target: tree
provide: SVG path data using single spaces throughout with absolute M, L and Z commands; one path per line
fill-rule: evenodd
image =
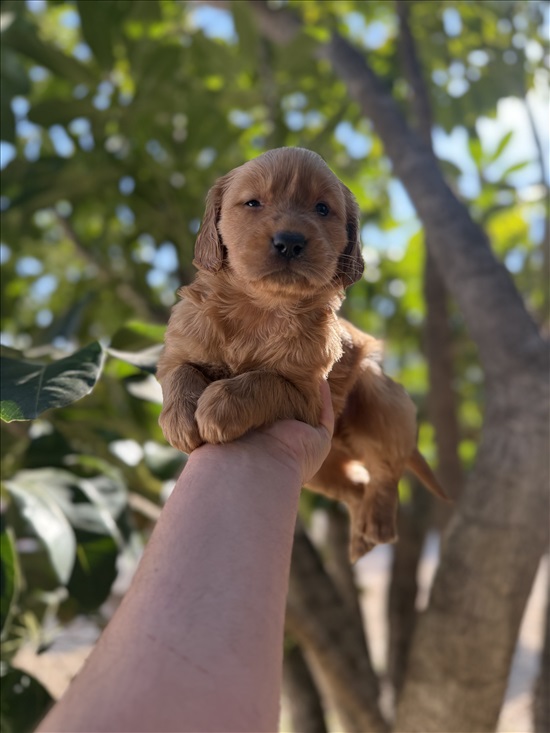
M 60 617 L 97 608 L 111 587 L 115 557 L 138 537 L 144 498 L 159 503 L 163 484 L 182 462 L 162 444 L 150 376 L 162 337 L 164 322 L 178 283 L 192 278 L 192 249 L 206 191 L 216 177 L 267 147 L 295 143 L 318 150 L 357 195 L 365 220 L 366 274 L 348 296 L 345 314 L 366 329 L 388 338 L 389 362 L 399 379 L 420 399 L 422 449 L 432 451 L 428 414 L 434 426 L 441 478 L 458 493 L 462 471 L 470 475 L 449 524 L 429 610 L 418 618 L 414 611 L 416 567 L 429 510 L 416 489 L 403 484 L 402 535 L 394 562 L 392 678 L 399 695 L 396 730 L 491 730 L 496 723 L 521 614 L 539 558 L 546 547 L 548 392 L 548 351 L 537 324 L 548 325 L 543 241 L 532 222 L 547 221 L 539 197 L 525 200 L 514 180 L 527 161 L 504 163 L 513 135 L 506 134 L 488 150 L 475 123 L 483 115 L 493 115 L 502 96 L 513 94 L 526 100 L 548 70 L 540 63 L 542 6 L 537 3 L 414 3 L 292 2 L 278 7 L 260 1 L 223 3 L 225 32 L 207 22 L 211 4 L 149 2 L 53 3 L 29 6 L 3 2 L 2 135 L 16 155 L 3 170 L 3 335 L 9 344 L 6 395 L 11 401 L 3 446 L 9 503 L 6 574 L 5 632 L 9 654 L 18 645 L 22 620 L 52 611 L 52 597 L 31 592 L 56 590 Z M 372 668 L 350 568 L 343 555 L 347 535 L 340 511 L 306 495 L 301 504 L 305 524 L 313 506 L 327 510 L 332 534 L 322 559 L 303 528 L 297 528 L 287 625 L 316 681 L 321 679 L 347 730 L 385 730 L 389 726 L 378 705 L 378 679 Z M 461 192 L 461 171 L 431 150 L 432 128 L 450 130 L 461 120 L 480 190 Z M 399 215 L 400 178 L 422 223 L 424 235 Z M 36 506 L 45 506 L 65 545 L 48 543 Z M 417 355 L 424 313 L 429 379 Z M 30 382 L 16 393 L 9 366 L 28 372 Z M 20 551 L 22 538 L 37 538 L 41 550 L 30 558 Z M 425 299 L 420 289 L 424 239 L 428 250 Z M 82 577 L 98 591 L 86 599 L 78 589 Z M 6 695 L 8 724 L 16 728 L 12 694 Z M 128 439 L 137 453 L 135 466 L 123 458 Z M 18 419 L 37 417 L 36 397 L 46 409 L 34 426 Z M 394 239 L 390 249 L 376 248 L 370 240 Z M 311 694 L 311 677 L 293 676 L 293 690 L 305 680 Z M 421 399 L 431 384 L 430 407 Z M 64 359 L 72 358 L 70 384 Z M 83 402 L 72 401 L 92 389 Z

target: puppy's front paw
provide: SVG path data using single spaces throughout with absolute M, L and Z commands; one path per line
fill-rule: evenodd
M 171 406 L 162 410 L 159 420 L 159 424 L 167 441 L 175 448 L 188 454 L 198 447 L 204 442 L 201 437 L 193 415 L 188 413 L 185 409 L 178 410 L 175 406 Z
M 195 417 L 201 439 L 207 443 L 225 443 L 233 441 L 245 434 L 252 426 L 247 424 L 245 419 L 246 407 L 232 390 L 231 379 L 223 379 L 208 386 L 199 399 Z

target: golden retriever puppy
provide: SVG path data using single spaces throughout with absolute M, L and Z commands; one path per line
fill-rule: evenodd
M 169 443 L 188 454 L 203 443 L 231 442 L 254 428 L 291 417 L 317 426 L 320 414 L 320 381 L 328 376 L 337 421 L 332 450 L 321 469 L 307 486 L 347 504 L 351 515 L 351 556 L 354 561 L 377 544 L 396 540 L 397 484 L 406 467 L 414 470 L 435 493 L 442 494 L 431 471 L 416 449 L 416 409 L 405 391 L 382 372 L 380 343 L 336 316 L 346 288 L 361 277 L 363 269 L 359 236 L 359 212 L 354 197 L 316 153 L 300 148 L 283 148 L 270 151 L 220 177 L 208 194 L 205 216 L 195 245 L 196 280 L 179 291 L 181 299 L 173 309 L 157 374 L 165 397 L 159 422 Z

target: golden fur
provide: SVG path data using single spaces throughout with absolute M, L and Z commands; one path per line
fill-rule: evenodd
M 337 420 L 331 453 L 308 487 L 346 503 L 350 509 L 352 525 L 351 556 L 355 560 L 376 544 L 396 540 L 397 483 L 406 466 L 416 472 L 435 493 L 442 493 L 425 461 L 416 450 L 416 409 L 404 390 L 381 371 L 381 343 L 336 316 L 346 287 L 360 278 L 363 268 L 358 229 L 358 207 L 350 191 L 342 184 L 318 155 L 300 148 L 282 148 L 268 152 L 219 179 L 208 194 L 206 211 L 195 249 L 195 264 L 199 270 L 194 283 L 180 290 L 181 299 L 173 309 L 157 374 L 165 397 L 160 423 L 169 443 L 188 453 L 203 443 L 231 442 L 251 429 L 292 417 L 316 426 L 320 413 L 320 381 L 328 375 Z

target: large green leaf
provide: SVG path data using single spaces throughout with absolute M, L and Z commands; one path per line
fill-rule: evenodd
M 16 601 L 19 589 L 19 576 L 17 562 L 17 557 L 13 535 L 9 528 L 5 528 L 2 520 L 2 528 L 0 532 L 0 638 L 4 636 L 4 631 L 7 626 L 7 622 L 11 614 L 13 603 Z
M 32 533 L 46 548 L 57 575 L 58 581 L 67 587 L 73 604 L 77 602 L 79 610 L 88 611 L 96 609 L 106 600 L 117 574 L 117 560 L 124 543 L 123 533 L 116 522 L 124 520 L 123 513 L 127 505 L 126 490 L 122 480 L 114 475 L 85 479 L 65 470 L 52 468 L 28 471 L 21 471 L 6 485 Z M 42 575 L 34 573 L 35 582 L 42 583 Z M 71 547 L 64 546 L 68 529 Z
M 165 327 L 136 321 L 130 321 L 113 336 L 111 345 L 108 349 L 108 354 L 150 373 L 155 373 L 159 357 L 162 350 Z
M 83 611 L 91 611 L 97 609 L 108 597 L 113 583 L 117 575 L 117 561 L 119 553 L 119 549 L 115 541 L 110 537 L 90 534 L 86 536 L 81 536 L 78 547 L 76 560 L 68 586 L 69 593 L 80 605 Z
M 165 327 L 140 321 L 134 320 L 128 322 L 114 334 L 111 343 L 111 348 L 122 351 L 135 352 L 163 343 L 165 331 Z
M 2 357 L 0 361 L 2 372 L 2 397 L 0 417 L 7 422 L 33 419 L 48 409 L 63 407 L 80 399 L 91 392 L 101 373 L 104 360 L 104 350 L 97 341 L 69 356 L 49 364 L 38 363 Z
M 25 671 L 9 667 L 8 672 L 0 677 L 1 698 L 0 707 L 0 721 L 2 733 L 31 733 L 53 703 L 53 699 L 43 685 Z
M 129 351 L 123 351 L 111 348 L 107 349 L 108 353 L 112 356 L 150 373 L 155 374 L 159 358 L 162 351 L 162 345 L 156 345 L 135 352 Z
M 123 541 L 116 522 L 126 505 L 126 490 L 121 480 L 117 480 L 112 476 L 99 476 L 93 479 L 83 478 L 69 471 L 57 468 L 40 468 L 42 469 L 19 471 L 12 480 L 7 482 L 8 489 L 13 490 L 14 485 L 27 495 L 36 496 L 42 499 L 46 495 L 48 501 L 54 503 L 62 512 L 75 532 L 83 531 L 90 534 L 110 536 L 119 546 Z
M 112 22 L 117 3 L 112 0 L 102 0 L 102 2 L 89 2 L 89 0 L 77 0 L 77 6 L 84 38 L 91 49 L 99 65 L 106 70 L 110 70 L 114 62 L 112 39 L 114 28 Z
M 28 476 L 37 472 L 29 472 L 18 473 L 13 479 L 6 482 L 6 486 L 14 501 L 20 515 L 24 523 L 25 533 L 37 538 L 46 550 L 53 570 L 59 583 L 66 584 L 71 574 L 74 563 L 76 548 L 76 541 L 74 533 L 68 520 L 48 489 L 47 484 Z

